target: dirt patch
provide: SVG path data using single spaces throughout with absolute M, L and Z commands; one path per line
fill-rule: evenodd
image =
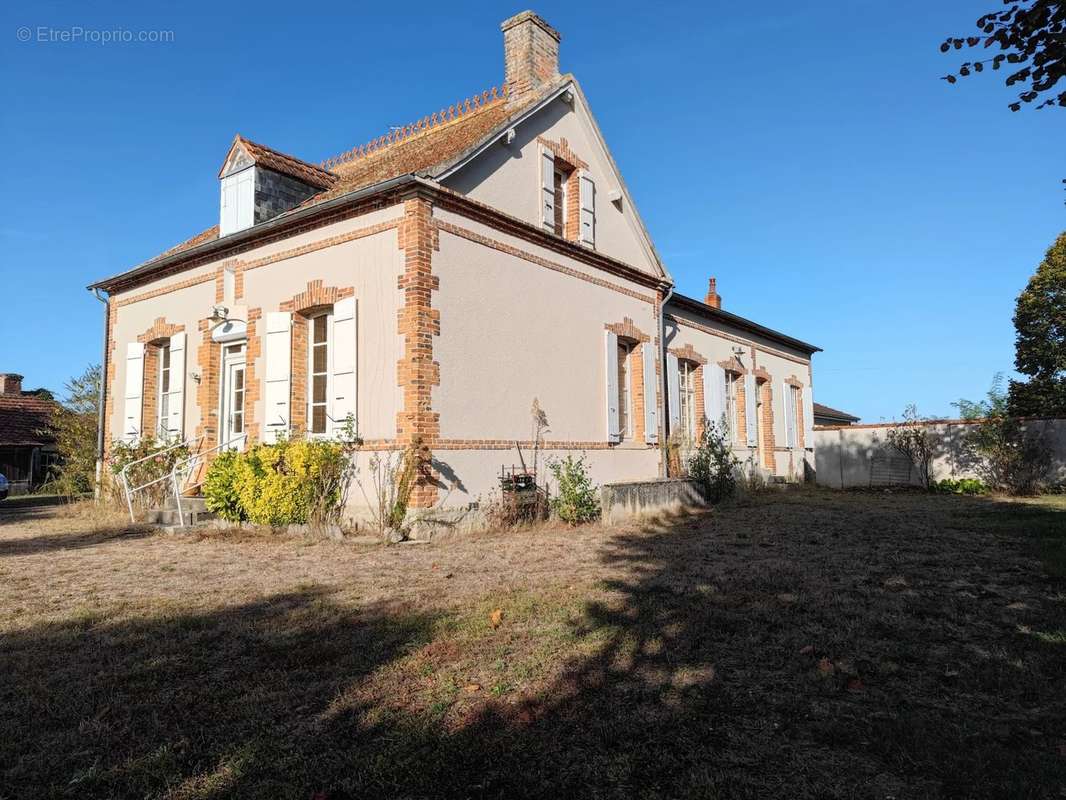
M 1066 783 L 1066 586 L 1046 572 L 1040 556 L 1066 535 L 1066 513 L 1051 506 L 954 497 L 810 492 L 769 495 L 702 515 L 624 527 L 486 534 L 416 547 L 357 546 L 308 538 L 214 533 L 186 538 L 56 514 L 0 522 L 0 786 L 46 796 L 237 797 L 543 797 L 1051 797 Z

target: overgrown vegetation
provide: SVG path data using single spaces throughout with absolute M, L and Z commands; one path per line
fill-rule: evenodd
M 979 495 L 987 494 L 989 489 L 981 480 L 973 478 L 967 478 L 957 479 L 948 478 L 934 482 L 931 487 L 932 491 L 942 494 Z
M 723 429 L 715 423 L 705 420 L 702 433 L 695 450 L 688 462 L 688 476 L 702 486 L 708 502 L 717 503 L 735 494 L 737 483 L 737 473 L 740 463 L 733 453 Z
M 549 467 L 556 484 L 556 491 L 551 500 L 552 511 L 563 522 L 574 525 L 592 521 L 598 518 L 601 512 L 598 489 L 592 482 L 583 456 L 579 457 L 569 455 L 564 458 L 550 461 Z
M 297 440 L 254 445 L 242 454 L 232 451 L 222 454 L 214 460 L 208 469 L 203 488 L 207 507 L 225 519 L 236 522 L 246 520 L 256 524 L 276 526 L 295 524 L 323 525 L 336 522 L 345 499 L 350 461 L 344 445 L 335 441 Z
M 1041 488 L 1051 466 L 1052 452 L 1042 431 L 1032 423 L 1010 415 L 1010 398 L 1002 388 L 1002 375 L 997 374 L 985 399 L 977 402 L 961 400 L 954 404 L 964 419 L 973 420 L 962 439 L 962 447 L 972 463 L 972 467 L 990 488 L 1016 495 L 1033 494 Z
M 108 489 L 114 501 L 125 503 L 124 489 L 121 478 L 124 468 L 130 466 L 127 479 L 131 489 L 151 483 L 151 485 L 134 495 L 135 502 L 146 507 L 159 507 L 173 494 L 170 480 L 162 480 L 170 475 L 176 462 L 190 456 L 188 447 L 184 445 L 173 446 L 170 442 L 158 440 L 150 435 L 145 435 L 133 442 L 113 441 L 110 448 L 109 465 L 113 479 Z
M 66 381 L 64 398 L 54 408 L 50 424 L 50 434 L 54 436 L 60 461 L 49 476 L 44 491 L 62 495 L 70 498 L 93 492 L 96 481 L 97 438 L 101 370 L 99 365 L 90 365 L 82 374 Z
M 916 471 L 922 487 L 928 489 L 933 479 L 933 462 L 938 446 L 937 434 L 929 429 L 928 420 L 920 415 L 916 406 L 912 404 L 905 408 L 902 421 L 887 431 L 888 442 L 894 449 L 909 459 Z
M 372 525 L 379 534 L 388 539 L 398 541 L 405 537 L 403 527 L 406 519 L 411 496 L 415 488 L 422 465 L 427 457 L 420 439 L 416 438 L 405 449 L 374 452 L 368 459 L 367 469 L 355 471 L 354 478 L 370 510 Z

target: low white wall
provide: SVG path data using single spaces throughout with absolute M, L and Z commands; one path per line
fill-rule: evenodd
M 906 459 L 888 444 L 888 432 L 896 425 L 884 424 L 815 428 L 817 483 L 832 488 L 868 487 L 918 483 L 917 476 Z M 980 477 L 964 450 L 961 443 L 974 422 L 957 420 L 930 421 L 928 427 L 939 437 L 939 448 L 933 463 L 933 479 Z M 1056 483 L 1066 482 L 1066 418 L 1029 419 L 1025 424 L 1027 428 L 1042 431 L 1052 451 L 1052 465 L 1049 480 Z

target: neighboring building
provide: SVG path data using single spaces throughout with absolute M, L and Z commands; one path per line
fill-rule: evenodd
M 427 465 L 413 498 L 414 507 L 467 505 L 496 488 L 501 465 L 516 463 L 515 444 L 530 445 L 530 405 L 535 397 L 549 417 L 548 456 L 585 452 L 597 483 L 654 477 L 664 470 L 662 447 L 670 431 L 691 443 L 701 432 L 704 417 L 725 420 L 737 454 L 776 476 L 799 478 L 813 465 L 812 345 L 724 311 L 713 281 L 704 302 L 675 293 L 576 79 L 558 71 L 559 34 L 540 18 L 526 11 L 502 23 L 506 83 L 316 166 L 237 136 L 222 162 L 219 223 L 148 262 L 89 287 L 108 294 L 103 442 L 152 434 L 189 440 L 202 450 L 292 435 L 331 437 L 351 418 L 364 441 L 361 455 L 422 441 Z
M 860 421 L 860 418 L 839 410 L 817 403 L 813 403 L 813 410 L 814 424 L 817 426 L 838 426 L 851 425 Z
M 46 480 L 48 469 L 56 459 L 54 439 L 50 432 L 53 411 L 55 407 L 54 401 L 38 392 L 22 392 L 23 376 L 13 373 L 0 374 L 0 472 L 11 482 L 11 494 L 18 494 L 33 490 Z

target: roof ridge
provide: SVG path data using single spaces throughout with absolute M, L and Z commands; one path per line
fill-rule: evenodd
M 337 176 L 332 173 L 327 169 L 320 165 L 280 151 L 274 148 L 252 140 L 238 132 L 235 137 L 245 144 L 259 149 L 264 150 L 277 157 L 291 161 L 308 168 L 330 179 L 335 179 Z
M 462 119 L 471 114 L 504 101 L 509 93 L 505 84 L 475 95 L 423 118 L 413 123 L 391 131 L 387 134 L 333 157 L 326 159 L 318 164 L 321 169 L 328 171 L 339 165 L 343 165 L 377 152 L 389 146 Z

